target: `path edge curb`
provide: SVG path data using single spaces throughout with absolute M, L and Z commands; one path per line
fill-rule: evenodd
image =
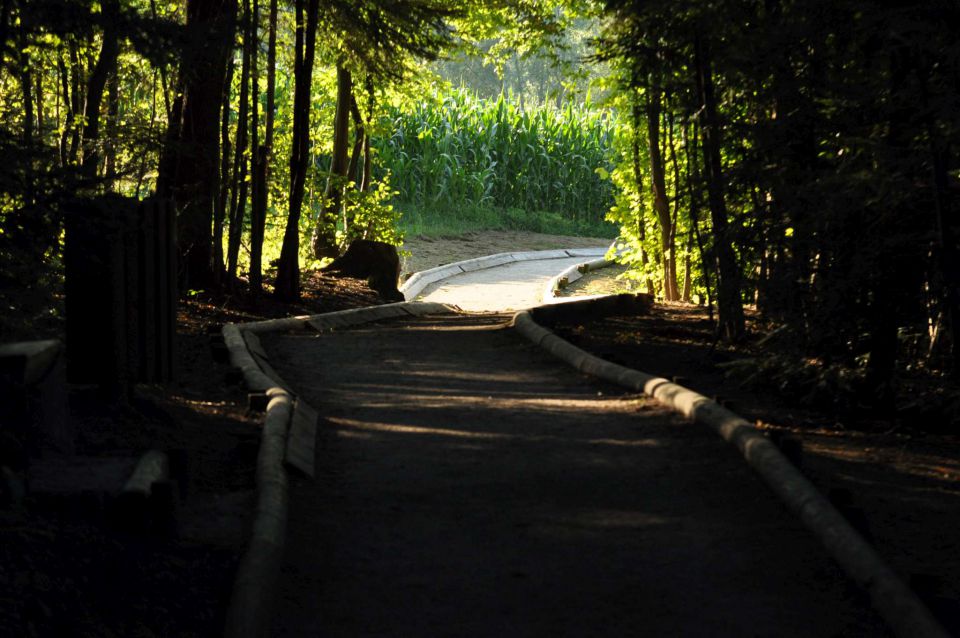
M 263 356 L 258 358 L 252 351 L 250 337 L 265 333 L 298 330 L 329 330 L 393 318 L 456 313 L 457 307 L 431 302 L 400 302 L 326 313 L 255 322 L 225 324 L 222 329 L 231 365 L 242 373 L 246 385 L 252 391 L 265 393 L 269 399 L 264 418 L 256 466 L 254 519 L 249 540 L 241 558 L 234 578 L 224 626 L 225 638 L 260 638 L 269 634 L 269 622 L 273 609 L 273 595 L 279 578 L 286 537 L 289 480 L 286 459 L 291 441 L 288 437 L 298 397 L 276 373 Z
M 903 638 L 949 638 L 949 634 L 916 595 L 806 477 L 801 474 L 771 442 L 744 419 L 702 395 L 665 379 L 609 362 L 574 346 L 534 320 L 533 313 L 550 305 L 516 312 L 510 326 L 531 342 L 582 372 L 645 394 L 698 423 L 709 427 L 738 449 L 748 463 L 819 541 L 850 578 L 868 594 L 872 605 L 896 636 Z
M 570 266 L 548 281 L 541 296 L 545 303 L 552 302 L 559 299 L 556 293 L 583 277 L 587 273 L 614 265 L 618 262 L 603 257 L 597 259 Z M 592 298 L 596 298 L 604 295 L 591 295 L 580 297 Z
M 608 249 L 599 247 L 595 248 L 567 249 L 500 253 L 456 262 L 414 273 L 399 287 L 399 291 L 403 294 L 406 299 L 412 301 L 429 285 L 456 275 L 521 261 L 556 259 L 572 257 L 587 257 L 604 255 Z

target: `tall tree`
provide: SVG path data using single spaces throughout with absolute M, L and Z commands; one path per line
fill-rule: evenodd
M 259 66 L 258 59 L 259 45 L 260 5 L 259 0 L 254 0 L 254 32 L 253 37 L 256 43 L 253 50 L 251 99 L 254 160 L 251 217 L 249 285 L 252 292 L 260 292 L 262 288 L 262 257 L 268 200 L 268 167 L 273 135 L 273 115 L 275 83 L 275 62 L 277 5 L 276 0 L 271 0 L 268 22 L 267 96 L 265 134 L 264 143 L 260 144 L 259 129 Z
M 181 256 L 180 273 L 182 289 L 201 288 L 215 285 L 212 239 L 212 225 L 219 189 L 220 175 L 219 130 L 222 89 L 232 42 L 237 10 L 236 0 L 187 0 L 187 38 L 181 53 L 177 95 L 173 105 L 157 188 L 159 194 L 173 198 L 178 211 L 178 243 Z
M 294 77 L 294 98 L 292 144 L 290 164 L 290 185 L 289 208 L 276 278 L 274 295 L 280 300 L 291 301 L 298 299 L 300 294 L 299 237 L 299 228 L 309 157 L 309 110 L 317 29 L 319 18 L 319 0 L 295 0 L 296 23 Z
M 244 0 L 240 27 L 242 35 L 242 56 L 239 101 L 236 128 L 234 156 L 234 170 L 232 184 L 232 198 L 228 239 L 227 266 L 227 277 L 229 282 L 234 282 L 236 278 L 244 223 L 246 216 L 247 195 L 250 178 L 251 155 L 248 151 L 248 143 L 250 131 L 250 123 L 249 110 L 251 105 L 249 101 L 252 52 L 254 43 L 251 37 L 251 7 L 250 0 Z
M 335 236 L 335 231 L 338 214 L 343 204 L 343 193 L 349 168 L 349 134 L 351 107 L 354 103 L 352 74 L 341 62 L 337 66 L 337 93 L 333 137 L 333 147 L 329 175 L 324 193 L 324 205 L 314 231 L 312 245 L 314 256 L 319 258 L 336 256 L 339 252 Z
M 721 334 L 724 338 L 731 341 L 740 339 L 745 329 L 740 283 L 740 270 L 733 248 L 724 196 L 724 179 L 721 160 L 721 134 L 711 66 L 710 54 L 705 37 L 698 33 L 694 37 L 694 56 L 697 90 L 702 113 L 701 136 L 709 205 L 714 238 L 713 243 L 717 261 L 718 283 L 718 321 Z
M 119 50 L 119 0 L 104 0 L 102 4 L 101 21 L 103 30 L 101 51 L 89 79 L 86 94 L 86 103 L 84 111 L 84 124 L 83 135 L 84 147 L 82 160 L 83 172 L 87 178 L 95 177 L 100 161 L 100 110 L 108 79 L 115 72 Z
M 673 225 L 666 191 L 665 168 L 665 161 L 662 154 L 660 133 L 661 117 L 661 104 L 663 96 L 659 72 L 650 73 L 645 93 L 651 176 L 651 183 L 653 195 L 653 207 L 659 221 L 661 242 L 661 259 L 664 300 L 676 302 L 679 298 L 676 274 L 676 258 L 673 243 Z

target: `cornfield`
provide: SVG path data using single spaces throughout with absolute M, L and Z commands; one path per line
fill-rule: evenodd
M 435 94 L 404 111 L 393 109 L 380 129 L 388 132 L 374 141 L 380 167 L 391 172 L 391 186 L 400 192 L 400 200 L 430 209 L 445 208 L 453 209 L 465 205 L 557 213 L 577 222 L 599 225 L 613 202 L 613 184 L 604 176 L 613 169 L 613 118 L 606 112 L 570 105 L 563 109 L 545 108 L 525 112 L 502 96 L 496 101 L 480 100 L 463 89 L 442 95 Z

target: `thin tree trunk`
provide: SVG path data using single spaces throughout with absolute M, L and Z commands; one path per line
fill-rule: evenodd
M 264 237 L 266 209 L 266 157 L 260 144 L 259 131 L 259 43 L 260 9 L 259 0 L 253 0 L 253 14 L 250 29 L 251 47 L 251 85 L 250 98 L 251 120 L 251 141 L 253 169 L 252 180 L 251 225 L 250 238 L 250 264 L 248 279 L 251 290 L 258 292 L 262 290 L 262 252 Z
M 159 70 L 161 81 L 162 91 L 164 102 L 165 112 L 169 121 L 173 115 L 173 108 L 170 99 L 169 85 L 165 67 L 160 64 Z M 156 6 L 156 0 L 150 0 L 151 17 L 156 21 L 158 17 Z M 235 0 L 230 0 L 231 2 L 235 2 Z
M 28 29 L 25 18 L 21 12 L 20 30 L 18 39 L 19 59 L 18 77 L 20 82 L 23 103 L 22 126 L 21 134 L 23 143 L 28 147 L 33 143 L 34 121 L 34 114 L 33 91 L 31 69 L 31 63 L 27 46 L 27 35 Z
M 355 96 L 351 96 L 351 105 L 350 110 L 354 126 L 354 143 L 347 171 L 347 175 L 355 190 L 362 190 L 363 177 L 358 175 L 361 159 L 367 146 L 367 138 L 364 123 L 356 101 Z M 345 237 L 352 238 L 356 236 L 353 229 L 354 221 L 353 216 L 348 216 L 345 209 L 343 218 Z
M 157 105 L 156 93 L 157 77 L 157 73 L 155 70 L 151 84 L 151 96 L 150 121 L 149 130 L 152 132 L 156 121 Z M 146 173 L 147 159 L 147 154 L 141 154 L 140 161 L 135 188 L 135 197 L 139 200 L 142 187 Z
M 675 260 L 672 243 L 672 225 L 669 205 L 666 194 L 665 179 L 665 167 L 660 144 L 661 140 L 660 129 L 662 109 L 662 94 L 659 77 L 654 74 L 648 83 L 646 94 L 646 111 L 651 171 L 651 182 L 653 198 L 653 206 L 660 225 L 661 265 L 663 281 L 663 292 L 665 301 L 676 301 L 678 297 L 675 269 Z
M 269 201 L 269 191 L 268 187 L 272 154 L 275 112 L 276 52 L 277 15 L 278 13 L 277 0 L 271 0 L 269 15 L 269 27 L 267 61 L 267 99 L 264 143 L 260 150 L 257 176 L 260 186 L 259 197 L 255 203 L 256 216 L 252 224 L 250 284 L 251 290 L 259 293 L 262 289 L 262 251 L 265 229 L 266 213 Z M 254 232 L 258 233 L 257 239 L 252 236 Z
M 232 46 L 236 13 L 236 0 L 187 0 L 187 32 L 194 35 L 190 46 L 184 47 L 179 76 L 178 97 L 174 100 L 165 150 L 158 179 L 157 192 L 162 196 L 173 197 L 178 211 L 178 245 L 181 255 L 181 289 L 201 288 L 216 284 L 213 263 L 213 221 L 219 189 L 220 154 L 219 143 L 220 113 L 223 83 Z
M 249 35 L 250 17 L 250 0 L 244 0 L 243 17 L 241 23 L 243 43 L 238 117 L 236 126 L 233 175 L 233 192 L 229 224 L 227 260 L 227 281 L 232 282 L 236 279 L 247 197 L 249 170 L 247 147 L 248 143 L 249 111 L 249 88 L 251 53 L 251 41 Z
M 59 143 L 60 157 L 61 166 L 66 166 L 69 160 L 68 153 L 68 142 L 74 118 L 69 87 L 69 75 L 64 58 L 62 46 L 58 52 L 58 58 L 57 62 L 60 81 L 59 90 L 61 93 L 64 113 L 63 118 L 64 121 Z
M 676 239 L 678 227 L 678 221 L 682 198 L 682 183 L 680 167 L 674 139 L 674 119 L 672 113 L 668 116 L 668 145 L 674 170 L 674 204 L 670 240 L 672 261 L 671 265 L 672 271 L 676 274 L 677 270 L 676 259 Z M 683 289 L 679 296 L 681 301 L 689 302 L 691 293 L 691 275 L 690 271 L 691 263 L 690 254 L 692 247 L 692 231 L 687 236 L 687 244 L 685 248 Z
M 935 190 L 935 208 L 938 236 L 941 274 L 945 293 L 944 301 L 951 337 L 952 371 L 955 376 L 960 374 L 960 255 L 958 255 L 955 230 L 954 205 L 949 185 L 949 153 L 941 141 L 937 141 L 931 126 L 931 141 Z
M 703 273 L 706 292 L 706 298 L 709 320 L 714 323 L 713 302 L 713 295 L 711 285 L 711 265 L 706 252 L 704 243 L 699 226 L 699 219 L 700 199 L 698 191 L 698 186 L 700 179 L 696 157 L 696 148 L 698 144 L 698 138 L 696 124 L 691 124 L 692 134 L 687 137 L 686 150 L 687 176 L 687 185 L 689 193 L 691 226 L 695 237 L 700 257 L 701 267 Z M 686 136 L 686 127 L 684 131 Z
M 324 194 L 324 207 L 319 215 L 313 237 L 313 251 L 316 258 L 330 257 L 338 255 L 335 236 L 335 228 L 336 220 L 343 203 L 344 180 L 347 176 L 349 168 L 349 137 L 350 109 L 353 98 L 351 72 L 339 63 L 337 70 L 337 103 L 335 115 L 333 145 L 330 172 Z
M 363 167 L 362 176 L 359 188 L 360 192 L 365 192 L 370 188 L 372 169 L 372 157 L 370 149 L 370 135 L 365 132 L 364 139 L 363 162 Z M 365 85 L 368 101 L 367 117 L 369 121 L 374 116 L 375 100 L 374 86 L 372 77 L 368 74 L 366 78 Z
M 291 185 L 289 203 L 289 212 L 283 240 L 274 293 L 277 298 L 284 301 L 293 301 L 299 298 L 300 291 L 299 270 L 299 224 L 304 193 L 307 167 L 309 134 L 309 106 L 315 47 L 315 39 L 319 13 L 319 0 L 295 0 L 297 20 L 295 66 L 294 113 L 291 159 L 290 163 Z M 304 5 L 306 1 L 306 16 L 304 16 Z
M 694 44 L 697 91 L 703 116 L 702 137 L 702 150 L 707 179 L 708 199 L 714 238 L 714 249 L 718 266 L 718 307 L 720 335 L 727 341 L 738 341 L 744 333 L 744 319 L 740 289 L 740 276 L 738 263 L 732 246 L 724 196 L 719 123 L 708 48 L 702 36 L 697 33 Z
M 230 116 L 230 98 L 235 65 L 232 58 L 228 63 L 222 96 L 220 136 L 221 140 L 219 189 L 214 216 L 213 247 L 213 273 L 216 284 L 221 284 L 226 274 L 223 248 L 224 230 L 224 224 L 227 214 L 230 197 L 230 184 L 232 147 L 229 130 Z
M 120 101 L 119 90 L 119 81 L 118 70 L 111 74 L 107 89 L 108 93 L 107 118 L 107 134 L 104 142 L 105 160 L 104 172 L 106 181 L 105 188 L 108 192 L 114 190 L 117 177 L 117 149 L 116 144 L 119 126 L 119 105 Z
M 81 127 L 78 120 L 82 111 L 81 104 L 83 104 L 81 74 L 82 67 L 76 39 L 71 36 L 69 45 L 71 63 L 70 68 L 71 100 L 71 131 L 68 163 L 77 165 L 81 141 Z
M 359 188 L 361 179 L 358 175 L 365 137 L 365 130 L 363 121 L 354 95 L 352 96 L 350 110 L 354 128 L 354 143 L 350 158 L 347 174 L 356 188 Z
M 634 178 L 636 191 L 639 198 L 643 190 L 640 151 L 640 134 L 641 108 L 636 91 L 636 86 L 631 88 L 632 108 L 632 132 L 631 147 Z M 646 237 L 644 213 L 642 204 L 638 204 L 637 217 L 637 227 L 640 250 L 641 264 L 645 273 L 649 262 L 646 249 L 644 245 Z M 654 285 L 650 278 L 646 277 L 645 281 L 646 293 L 653 294 L 655 290 Z
M 118 31 L 119 5 L 118 0 L 104 0 L 102 4 L 102 14 L 101 23 L 103 27 L 102 46 L 96 63 L 88 81 L 84 114 L 82 173 L 87 178 L 95 178 L 100 162 L 100 110 L 108 78 L 115 72 L 119 50 L 119 35 Z
M 45 123 L 44 120 L 44 106 L 43 73 L 42 71 L 36 75 L 35 99 L 36 101 L 36 119 L 38 136 L 43 140 L 44 134 Z

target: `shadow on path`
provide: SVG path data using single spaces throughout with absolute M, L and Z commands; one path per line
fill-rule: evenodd
M 276 636 L 569 636 L 602 635 L 770 636 L 887 635 L 880 622 L 821 549 L 722 440 L 646 400 L 593 381 L 557 363 L 500 325 L 505 318 L 489 315 L 387 322 L 316 336 L 272 336 L 264 340 L 279 373 L 322 412 L 315 483 L 293 481 L 288 547 L 274 625 Z

